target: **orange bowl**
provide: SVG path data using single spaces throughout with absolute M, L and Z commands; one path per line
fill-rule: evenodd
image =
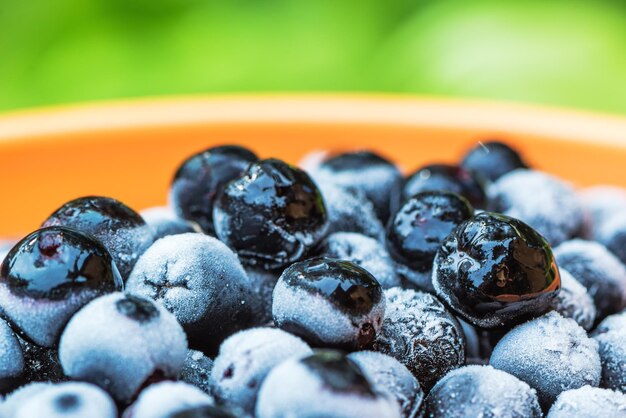
M 0 217 L 0 236 L 20 236 L 37 228 L 51 212 L 66 201 L 82 195 L 104 195 L 114 197 L 137 209 L 166 203 L 169 184 L 177 165 L 187 156 L 212 145 L 234 143 L 249 147 L 263 157 L 277 157 L 295 163 L 311 150 L 368 148 L 376 150 L 399 163 L 407 171 L 426 163 L 457 161 L 464 151 L 480 140 L 499 138 L 516 146 L 533 166 L 569 180 L 580 186 L 607 184 L 626 186 L 626 119 L 585 113 L 515 105 L 451 100 L 380 96 L 306 96 L 280 96 L 164 99 L 90 105 L 14 113 L 0 117 L 0 173 L 4 195 Z

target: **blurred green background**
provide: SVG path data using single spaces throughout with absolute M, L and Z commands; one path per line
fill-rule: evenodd
M 563 106 L 626 114 L 626 0 L 528 0 L 524 1 L 480 0 L 147 0 L 0 0 L 0 110 L 105 99 L 177 94 L 284 91 L 336 91 L 403 92 L 419 94 L 498 99 Z

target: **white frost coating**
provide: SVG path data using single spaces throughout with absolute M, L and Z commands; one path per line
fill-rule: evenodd
M 488 187 L 488 197 L 496 203 L 496 210 L 503 210 L 503 214 L 523 221 L 538 231 L 553 245 L 557 245 L 571 237 L 580 229 L 583 219 L 583 210 L 575 191 L 568 183 L 542 172 L 524 169 L 517 169 L 501 177 Z
M 596 186 L 579 191 L 579 197 L 585 212 L 586 223 L 592 235 L 595 230 L 610 217 L 617 213 L 622 213 L 626 212 L 626 189 L 610 186 Z
M 178 217 L 170 207 L 164 206 L 159 206 L 157 207 L 151 207 L 140 212 L 140 214 L 144 220 L 153 230 L 155 240 L 166 236 L 191 232 L 201 232 L 200 227 L 194 223 Z
M 5 283 L 0 283 L 0 306 L 6 317 L 35 343 L 41 346 L 50 347 L 55 345 L 65 325 L 75 312 L 97 295 L 96 291 L 85 289 L 76 293 L 72 292 L 66 297 L 61 300 L 35 299 L 25 296 L 17 296 L 11 293 Z
M 0 417 L 5 418 L 14 418 L 17 412 L 28 400 L 33 398 L 35 395 L 49 387 L 54 386 L 50 383 L 45 382 L 33 382 L 19 388 L 7 395 L 3 403 L 0 404 Z
M 593 337 L 599 343 L 599 351 L 602 367 L 602 376 L 600 386 L 610 389 L 626 392 L 626 329 L 621 327 L 599 333 Z
M 272 368 L 284 361 L 291 358 L 301 358 L 312 354 L 311 348 L 301 339 L 279 329 L 271 328 L 253 328 L 233 334 L 222 343 L 211 374 L 212 389 L 215 396 L 220 402 L 232 407 L 241 407 L 245 413 L 253 414 L 259 389 L 263 381 Z
M 0 379 L 19 376 L 22 372 L 24 367 L 24 360 L 21 346 L 17 338 L 9 326 L 4 320 L 0 319 Z
M 385 247 L 378 241 L 372 238 L 358 233 L 344 232 L 338 232 L 327 237 L 325 244 L 324 255 L 333 258 L 350 261 L 362 267 L 375 277 L 380 284 L 382 288 L 386 289 L 400 285 L 400 281 L 395 271 L 395 265 L 391 257 Z
M 95 299 L 87 305 L 71 319 L 61 337 L 59 348 L 59 359 L 65 373 L 72 378 L 92 382 L 102 387 L 120 401 L 128 401 L 134 396 L 141 385 L 156 371 L 161 371 L 167 376 L 176 377 L 184 364 L 187 351 L 187 341 L 184 331 L 173 315 L 160 305 L 150 302 L 158 312 L 158 316 L 142 322 L 131 318 L 119 312 L 115 303 L 126 298 L 126 294 L 118 292 Z
M 370 381 L 376 391 L 381 392 L 386 392 L 397 400 L 401 408 L 402 418 L 412 418 L 416 417 L 420 406 L 423 400 L 424 394 L 417 380 L 404 365 L 392 357 L 381 353 L 370 351 L 351 352 L 347 357 L 357 364 L 366 378 Z
M 598 386 L 600 381 L 601 367 L 597 341 L 587 337 L 586 332 L 571 319 L 565 318 L 554 311 L 515 327 L 500 340 L 494 349 L 489 362 L 494 367 L 507 372 L 524 381 L 537 390 L 539 399 L 543 406 L 548 407 L 562 391 L 581 387 L 585 385 Z
M 437 417 L 481 417 L 504 418 L 526 418 L 533 417 L 538 418 L 542 416 L 536 393 L 529 385 L 510 374 L 489 366 L 470 365 L 459 368 L 450 372 L 437 383 L 426 398 L 425 412 Z
M 194 350 L 188 350 L 183 368 L 180 373 L 179 379 L 184 382 L 188 383 L 197 387 L 205 392 L 205 393 L 210 394 L 210 376 L 213 365 L 213 360 L 203 354 L 202 352 Z
M 96 386 L 86 383 L 69 382 L 46 386 L 29 397 L 14 412 L 13 418 L 106 418 L 117 418 L 117 409 L 112 399 L 102 390 Z
M 275 367 L 268 375 L 262 385 L 258 395 L 258 401 L 256 407 L 256 418 L 317 418 L 322 417 L 345 418 L 401 418 L 398 402 L 386 393 L 379 393 L 372 397 L 362 395 L 358 393 L 343 393 L 333 390 L 316 374 L 296 359 L 290 359 Z
M 184 409 L 214 404 L 213 399 L 208 395 L 197 388 L 189 384 L 180 382 L 161 382 L 150 386 L 141 392 L 137 400 L 124 413 L 123 418 L 170 418 L 170 416 Z
M 355 345 L 361 328 L 366 324 L 370 324 L 377 334 L 380 330 L 385 311 L 385 299 L 383 298 L 368 312 L 359 316 L 355 316 L 344 313 L 323 296 L 303 289 L 290 286 L 284 280 L 279 280 L 274 288 L 273 297 L 272 313 L 275 324 L 280 328 L 285 324 L 295 324 L 328 345 Z
M 588 331 L 592 329 L 596 316 L 596 309 L 592 298 L 588 293 L 586 288 L 581 284 L 566 270 L 562 268 L 560 270 L 561 288 L 552 303 L 553 309 L 558 312 L 564 317 L 573 319 L 582 327 Z
M 606 389 L 602 389 L 589 386 L 584 386 L 578 389 L 575 389 L 562 392 L 550 409 L 546 418 L 622 418 L 626 417 L 626 394 Z

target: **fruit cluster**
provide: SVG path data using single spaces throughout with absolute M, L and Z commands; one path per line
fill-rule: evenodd
M 422 167 L 405 178 L 395 164 L 372 152 L 329 154 L 308 164 L 306 171 L 276 159 L 261 160 L 251 151 L 235 146 L 214 147 L 190 157 L 178 169 L 171 185 L 169 206 L 138 213 L 111 197 L 87 196 L 65 203 L 42 222 L 42 227 L 16 243 L 2 244 L 0 286 L 0 391 L 6 396 L 0 404 L 1 418 L 47 417 L 124 418 L 294 417 L 391 418 L 487 416 L 492 417 L 624 417 L 626 405 L 626 191 L 601 187 L 578 191 L 563 181 L 529 167 L 515 150 L 500 142 L 488 142 L 471 149 L 459 164 L 434 164 Z

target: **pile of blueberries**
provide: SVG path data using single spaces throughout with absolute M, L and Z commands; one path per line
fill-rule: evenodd
M 513 148 L 496 141 L 476 144 L 458 164 L 428 164 L 406 178 L 396 165 L 374 152 L 317 153 L 298 168 L 277 159 L 260 160 L 253 152 L 238 146 L 217 146 L 189 157 L 178 169 L 171 186 L 168 207 L 152 208 L 138 213 L 113 198 L 90 196 L 69 201 L 52 213 L 38 229 L 16 243 L 2 243 L 0 286 L 0 418 L 170 418 L 247 417 L 270 418 L 557 417 L 626 417 L 626 190 L 604 187 L 576 190 L 557 178 L 530 168 Z

